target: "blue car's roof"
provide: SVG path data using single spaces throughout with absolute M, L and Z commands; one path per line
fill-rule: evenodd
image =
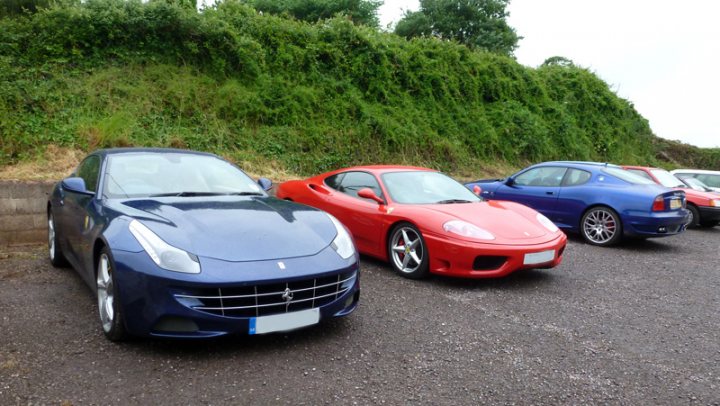
M 180 149 L 172 148 L 156 148 L 134 147 L 129 147 L 125 148 L 116 148 L 102 149 L 94 151 L 93 154 L 107 155 L 111 155 L 127 153 L 178 153 L 210 156 L 217 157 L 217 155 L 211 153 L 189 150 Z
M 546 166 L 544 165 L 550 166 L 554 164 L 571 165 L 577 167 L 596 168 L 605 167 L 622 168 L 619 166 L 614 164 L 586 161 L 550 161 L 541 163 L 531 166 Z

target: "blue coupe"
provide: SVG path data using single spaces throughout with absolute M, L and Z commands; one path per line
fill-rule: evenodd
M 669 236 L 681 233 L 686 227 L 685 193 L 660 186 L 649 180 L 628 172 L 616 165 L 588 162 L 546 162 L 528 167 L 505 179 L 481 180 L 465 184 L 472 190 L 479 186 L 483 198 L 519 202 L 535 209 L 550 219 L 559 227 L 568 231 L 579 232 L 588 243 L 600 246 L 607 246 L 617 243 L 625 234 L 644 238 Z
M 49 257 L 53 265 L 62 266 L 69 262 L 97 295 L 101 327 L 109 340 L 121 340 L 128 335 L 185 338 L 213 337 L 229 334 L 258 334 L 291 330 L 316 324 L 324 319 L 349 315 L 356 307 L 359 297 L 359 258 L 350 235 L 340 222 L 323 211 L 268 196 L 269 179 L 254 181 L 234 165 L 212 154 L 166 149 L 130 149 L 98 150 L 84 159 L 72 175 L 55 185 L 48 202 Z

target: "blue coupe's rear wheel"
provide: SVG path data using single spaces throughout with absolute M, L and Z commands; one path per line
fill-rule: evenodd
M 427 276 L 429 271 L 429 262 L 426 248 L 423 237 L 417 228 L 409 223 L 401 223 L 394 228 L 388 241 L 388 254 L 391 264 L 396 272 L 407 278 L 415 279 L 419 279 Z
M 101 324 L 106 337 L 112 341 L 118 341 L 123 340 L 126 336 L 122 310 L 117 295 L 117 289 L 114 276 L 114 263 L 107 248 L 103 248 L 101 252 L 97 267 L 97 275 L 96 279 L 97 287 L 98 306 Z
M 612 209 L 608 207 L 594 207 L 586 212 L 583 216 L 581 222 L 581 233 L 584 239 L 590 244 L 600 246 L 609 246 L 618 242 L 622 236 L 622 224 L 618 214 Z

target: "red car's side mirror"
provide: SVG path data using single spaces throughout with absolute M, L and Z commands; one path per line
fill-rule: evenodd
M 377 202 L 379 204 L 384 205 L 385 203 L 383 199 L 376 195 L 374 191 L 369 188 L 364 188 L 360 190 L 359 190 L 357 194 L 359 197 L 373 200 Z
M 478 196 L 482 193 L 482 189 L 477 185 L 476 184 L 473 188 L 473 193 Z

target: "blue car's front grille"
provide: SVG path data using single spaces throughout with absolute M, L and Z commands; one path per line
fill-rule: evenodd
M 262 284 L 234 287 L 211 288 L 199 289 L 189 292 L 185 290 L 181 293 L 174 293 L 175 297 L 178 301 L 195 310 L 228 317 L 256 317 L 296 311 L 319 307 L 330 303 L 345 293 L 353 286 L 357 275 L 354 271 L 325 277 L 281 283 Z

